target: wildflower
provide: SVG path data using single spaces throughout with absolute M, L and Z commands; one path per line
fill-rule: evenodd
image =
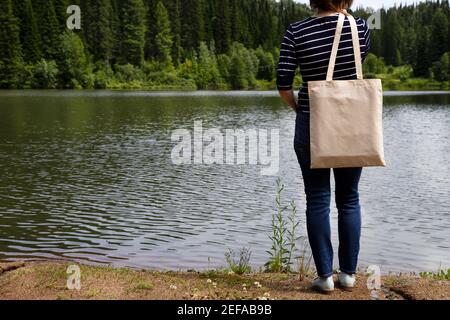
M 206 283 L 207 282 L 208 283 L 212 283 L 212 280 L 211 279 L 207 279 Z
M 269 292 L 265 292 L 267 293 L 264 293 L 264 297 L 270 298 L 268 297 L 270 297 L 270 293 Z
M 228 275 L 233 275 L 234 273 L 231 269 L 228 273 Z
M 255 281 L 254 284 L 257 288 L 261 288 L 263 286 L 257 281 Z
M 171 283 L 170 288 L 172 290 L 177 290 L 177 286 L 176 285 L 172 285 Z

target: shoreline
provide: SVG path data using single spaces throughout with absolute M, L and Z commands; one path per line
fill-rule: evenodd
M 310 290 L 308 286 L 312 278 L 300 279 L 299 274 L 264 273 L 258 272 L 242 275 L 238 275 L 225 270 L 189 271 L 174 271 L 140 270 L 78 264 L 68 261 L 19 261 L 4 263 L 0 262 L 0 300 L 166 300 L 360 300 L 450 300 L 450 281 L 419 277 L 413 274 L 390 274 L 381 276 L 381 289 L 371 292 L 367 287 L 367 276 L 357 275 L 357 287 L 351 292 L 343 291 L 337 288 L 331 295 L 324 295 Z M 81 290 L 68 290 L 66 281 L 72 274 L 68 266 L 79 266 Z

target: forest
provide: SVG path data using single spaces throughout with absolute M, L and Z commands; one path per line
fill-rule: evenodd
M 309 6 L 289 0 L 56 0 L 0 0 L 0 89 L 36 88 L 81 89 L 103 88 L 116 89 L 189 89 L 228 90 L 275 89 L 276 68 L 281 41 L 287 25 L 312 15 Z M 449 1 L 422 2 L 416 5 L 398 6 L 381 10 L 381 30 L 373 30 L 372 48 L 364 66 L 366 77 L 381 77 L 387 89 L 450 89 L 450 52 Z M 68 5 L 79 5 L 81 9 L 81 30 L 69 30 L 66 25 Z M 359 7 L 353 11 L 353 15 L 367 18 L 374 13 L 372 9 Z M 299 74 L 294 81 L 297 86 L 302 82 Z

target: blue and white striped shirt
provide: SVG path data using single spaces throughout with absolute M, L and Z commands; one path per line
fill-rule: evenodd
M 300 111 L 309 112 L 308 81 L 326 80 L 326 77 L 338 19 L 338 13 L 333 15 L 318 17 L 310 17 L 303 20 L 290 24 L 285 33 L 280 49 L 280 56 L 277 69 L 277 80 L 276 82 L 278 90 L 292 90 L 293 81 L 297 67 L 300 67 L 303 83 L 298 96 L 298 107 Z M 347 17 L 345 20 L 337 56 L 333 80 L 347 80 L 356 79 L 356 70 L 350 24 Z M 364 61 L 370 49 L 371 37 L 371 32 L 365 19 L 355 17 L 358 28 L 362 59 Z

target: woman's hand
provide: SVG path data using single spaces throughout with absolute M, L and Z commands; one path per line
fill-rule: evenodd
M 295 98 L 294 91 L 292 90 L 280 90 L 279 93 L 284 102 L 286 102 L 290 108 L 294 110 L 295 111 L 297 111 L 297 102 Z

